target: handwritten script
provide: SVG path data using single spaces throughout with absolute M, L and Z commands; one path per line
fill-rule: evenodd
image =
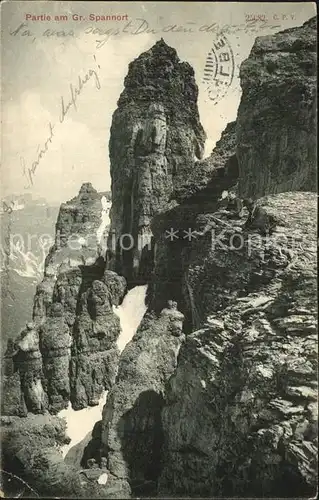
M 89 69 L 83 78 L 79 74 L 77 85 L 70 84 L 70 96 L 66 101 L 62 95 L 60 99 L 61 107 L 59 121 L 62 125 L 66 117 L 72 107 L 77 111 L 77 100 L 81 93 L 84 87 L 90 80 L 94 81 L 96 89 L 100 90 L 101 86 L 97 71 L 93 69 Z M 29 185 L 25 187 L 27 189 L 33 185 L 33 180 L 37 169 L 41 161 L 45 156 L 54 137 L 54 132 L 56 125 L 49 122 L 48 125 L 49 131 L 46 139 L 42 145 L 38 147 L 36 159 L 32 162 L 31 167 L 27 167 L 25 159 L 20 156 L 20 161 L 24 176 L 27 178 Z
M 12 200 L 9 205 L 7 202 L 3 200 L 2 203 L 2 207 L 3 213 L 6 213 L 11 214 L 13 211 L 14 203 Z
M 259 33 L 265 30 L 271 30 L 281 28 L 281 24 L 270 24 L 267 19 L 258 19 L 254 18 L 240 24 L 231 24 L 220 25 L 215 22 L 211 22 L 201 25 L 192 21 L 187 22 L 183 24 L 174 24 L 156 25 L 152 24 L 146 19 L 137 17 L 120 26 L 112 27 L 99 26 L 92 24 L 84 28 L 84 31 L 76 32 L 69 26 L 65 29 L 46 29 L 36 34 L 27 22 L 21 23 L 17 28 L 9 32 L 11 36 L 34 42 L 37 37 L 65 39 L 66 38 L 76 38 L 84 35 L 94 37 L 94 41 L 97 50 L 105 45 L 110 38 L 122 35 L 130 35 L 134 37 L 143 34 L 152 34 L 156 35 L 168 33 L 174 33 L 184 35 L 195 35 L 201 33 L 205 33 L 216 36 L 231 35 L 242 31 L 248 33 Z M 59 123 L 62 124 L 72 107 L 77 112 L 77 102 L 85 85 L 91 80 L 95 82 L 95 87 L 99 90 L 101 87 L 97 71 L 90 68 L 84 76 L 78 76 L 77 85 L 70 84 L 70 90 L 68 98 L 61 96 L 60 101 L 60 110 Z M 47 153 L 52 142 L 57 124 L 53 124 L 49 121 L 48 126 L 48 134 L 43 144 L 38 146 L 37 155 L 31 166 L 27 166 L 24 157 L 20 158 L 23 175 L 27 178 L 29 185 L 26 189 L 33 185 L 33 180 L 37 169 L 40 163 Z
M 85 84 L 94 76 L 95 86 L 99 91 L 101 87 L 98 75 L 95 70 L 90 69 L 83 79 L 79 74 L 78 81 L 78 85 L 74 86 L 70 83 L 70 98 L 66 105 L 63 96 L 61 96 L 61 108 L 60 123 L 64 123 L 63 122 L 70 108 L 73 106 L 77 112 L 77 106 L 76 102 L 79 95 L 80 95 Z
M 137 18 L 134 20 L 129 22 L 121 28 L 107 28 L 109 29 L 97 28 L 96 26 L 92 25 L 84 30 L 85 34 L 97 35 L 102 38 L 95 40 L 97 49 L 101 48 L 112 36 L 114 37 L 120 35 L 121 33 L 136 36 L 146 33 L 155 35 L 168 33 L 191 34 L 205 33 L 219 35 L 232 34 L 240 31 L 257 33 L 265 29 L 280 28 L 280 25 L 271 25 L 266 21 L 262 23 L 255 19 L 245 23 L 232 25 L 228 24 L 221 26 L 217 22 L 212 22 L 208 24 L 200 25 L 191 21 L 181 25 L 175 24 L 171 24 L 160 27 L 153 27 L 150 22 L 142 18 Z
M 28 23 L 22 23 L 15 29 L 10 31 L 10 35 L 30 39 L 33 43 L 37 36 L 60 39 L 71 38 L 76 38 L 85 35 L 89 35 L 95 38 L 96 49 L 98 49 L 104 46 L 107 41 L 112 37 L 116 37 L 122 34 L 127 35 L 136 36 L 144 34 L 151 34 L 158 35 L 168 33 L 191 34 L 205 33 L 218 35 L 229 35 L 237 33 L 241 31 L 248 33 L 258 33 L 264 30 L 268 30 L 281 28 L 283 26 L 276 19 L 274 25 L 264 18 L 260 19 L 253 17 L 240 24 L 230 24 L 220 25 L 215 22 L 209 22 L 203 25 L 190 21 L 183 24 L 169 24 L 162 26 L 154 26 L 147 20 L 143 18 L 137 18 L 133 19 L 119 27 L 97 27 L 96 24 L 87 26 L 83 32 L 77 33 L 71 28 L 59 30 L 47 29 L 40 33 L 40 35 L 35 35 Z

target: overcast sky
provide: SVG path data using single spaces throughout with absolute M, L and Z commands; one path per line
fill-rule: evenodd
M 215 23 L 221 29 L 228 24 L 226 35 L 234 53 L 236 73 L 241 62 L 248 56 L 256 36 L 270 34 L 283 29 L 300 25 L 315 14 L 315 4 L 310 2 L 293 3 L 143 2 L 11 2 L 1 3 L 2 53 L 2 142 L 1 197 L 29 192 L 36 196 L 44 196 L 48 201 L 58 203 L 71 198 L 77 193 L 82 183 L 90 181 L 100 191 L 110 189 L 108 146 L 110 125 L 130 62 L 162 37 L 170 45 L 176 49 L 180 58 L 193 66 L 199 88 L 199 109 L 201 120 L 207 134 L 206 154 L 210 152 L 228 122 L 235 119 L 240 97 L 240 88 L 237 75 L 225 96 L 215 105 L 210 99 L 202 81 L 206 58 L 218 35 L 202 27 Z M 61 123 L 61 96 L 67 106 L 71 96 L 70 85 L 77 86 L 79 74 L 83 80 L 91 69 L 90 76 L 77 97 L 76 108 L 70 107 Z M 47 141 L 47 147 L 34 173 L 32 186 L 22 172 L 24 166 L 28 170 Z M 122 31 L 129 21 L 89 21 L 89 14 L 102 15 L 125 15 L 132 24 Z M 27 15 L 68 16 L 68 21 L 26 21 Z M 265 15 L 265 21 L 257 21 L 254 28 L 247 28 L 247 15 Z M 132 34 L 142 22 L 157 33 Z M 192 33 L 166 31 L 173 25 L 192 29 Z M 106 35 L 93 33 L 93 29 L 105 30 L 113 28 L 113 35 L 106 40 Z M 71 20 L 74 14 L 86 18 L 81 21 Z M 55 31 L 63 31 L 67 36 L 58 35 Z M 49 29 L 51 36 L 42 35 Z M 50 134 L 50 122 L 54 133 Z

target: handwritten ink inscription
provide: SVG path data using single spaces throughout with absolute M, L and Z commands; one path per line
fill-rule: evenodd
M 86 84 L 93 79 L 96 89 L 100 90 L 101 86 L 97 70 L 90 68 L 83 77 L 79 74 L 77 85 L 70 84 L 70 97 L 66 100 L 62 95 L 60 99 L 61 107 L 59 121 L 62 125 L 66 117 L 72 107 L 77 111 L 77 100 Z M 45 156 L 54 137 L 54 132 L 56 125 L 49 122 L 48 127 L 49 131 L 47 137 L 41 147 L 39 144 L 36 159 L 32 162 L 31 167 L 27 167 L 25 159 L 20 156 L 20 161 L 23 173 L 23 175 L 27 178 L 29 185 L 26 189 L 32 186 L 34 177 L 37 169 L 41 161 Z
M 233 34 L 241 31 L 255 33 L 260 32 L 265 29 L 277 29 L 282 26 L 277 22 L 281 20 L 280 16 L 273 15 L 273 24 L 262 14 L 258 16 L 248 14 L 244 22 L 240 24 L 231 24 L 220 25 L 213 21 L 202 25 L 192 21 L 186 22 L 183 24 L 165 24 L 161 26 L 153 25 L 147 20 L 143 18 L 136 18 L 117 26 L 97 27 L 96 23 L 88 25 L 81 35 L 94 37 L 94 41 L 97 49 L 102 48 L 111 37 L 116 37 L 122 34 L 127 35 L 136 36 L 144 34 L 151 34 L 158 35 L 168 33 L 190 34 L 203 33 L 218 35 L 223 34 Z M 72 29 L 47 29 L 36 35 L 28 23 L 23 22 L 15 29 L 10 31 L 10 35 L 28 39 L 33 43 L 36 37 L 55 38 L 60 39 L 67 38 L 75 38 L 79 35 Z
M 62 30 L 46 29 L 42 34 L 43 37 L 48 37 L 46 38 L 55 37 L 60 38 L 71 37 L 75 37 L 74 32 L 72 29 L 66 30 Z M 22 37 L 31 37 L 34 39 L 31 41 L 35 41 L 36 38 L 34 34 L 29 28 L 28 24 L 26 23 L 21 23 L 16 29 L 11 32 L 10 33 L 11 36 L 16 36 L 18 35 Z
M 258 33 L 265 29 L 278 29 L 281 25 L 277 22 L 270 24 L 264 15 L 254 15 L 246 14 L 246 22 L 239 24 L 231 24 L 220 25 L 213 21 L 203 25 L 192 21 L 181 24 L 174 24 L 152 25 L 147 19 L 137 17 L 114 27 L 104 26 L 99 27 L 95 24 L 90 24 L 80 34 L 76 32 L 69 26 L 64 29 L 58 29 L 48 28 L 36 33 L 29 22 L 22 22 L 14 29 L 9 30 L 10 35 L 24 40 L 28 40 L 32 43 L 39 37 L 60 39 L 71 38 L 76 38 L 83 35 L 92 37 L 97 50 L 103 47 L 111 37 L 116 37 L 122 34 L 134 36 L 145 34 L 153 34 L 157 35 L 168 33 L 189 34 L 204 33 L 211 35 L 219 36 L 237 33 L 241 31 L 254 33 Z M 28 166 L 24 158 L 19 158 L 23 173 L 29 184 L 28 188 L 32 186 L 36 170 L 48 151 L 52 143 L 57 125 L 63 123 L 67 115 L 72 108 L 77 112 L 77 101 L 83 89 L 90 80 L 94 81 L 96 89 L 100 90 L 100 83 L 97 70 L 90 68 L 83 77 L 79 74 L 77 84 L 69 84 L 69 97 L 60 97 L 60 107 L 59 122 L 55 124 L 50 122 L 47 125 L 48 133 L 42 145 L 38 145 L 37 153 L 33 162 Z M 224 66 L 230 60 L 220 61 L 220 73 L 223 78 L 226 72 L 228 77 L 232 78 L 233 70 L 224 71 Z M 74 21 L 84 21 L 77 13 L 74 17 Z M 65 21 L 66 19 L 61 16 L 57 20 Z M 219 57 L 231 57 L 223 54 Z M 47 21 L 44 14 L 43 22 Z M 278 19 L 274 16 L 274 21 Z M 30 20 L 30 14 L 27 19 Z
M 94 78 L 95 86 L 99 91 L 101 87 L 98 75 L 96 71 L 90 68 L 83 79 L 79 74 L 78 79 L 78 85 L 74 86 L 70 83 L 70 98 L 66 105 L 63 96 L 61 96 L 61 108 L 60 123 L 63 123 L 64 119 L 72 105 L 77 112 L 77 106 L 76 102 L 78 97 L 81 93 L 84 86 L 91 78 Z
M 3 201 L 2 203 L 2 207 L 3 213 L 6 213 L 11 214 L 13 211 L 14 206 L 14 202 L 12 200 L 9 205 L 6 201 Z

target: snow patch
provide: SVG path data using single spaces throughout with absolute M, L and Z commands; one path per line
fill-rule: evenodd
M 109 210 L 110 212 L 111 202 L 107 201 L 106 197 L 102 195 L 101 202 L 102 207 L 101 216 L 101 223 L 99 227 L 97 228 L 96 232 L 98 243 L 102 245 L 103 241 L 102 243 L 103 234 L 106 228 L 110 223 Z
M 98 479 L 97 483 L 103 485 L 107 483 L 108 477 L 107 473 L 103 473 Z
M 121 332 L 117 341 L 117 345 L 121 353 L 126 345 L 132 338 L 136 331 L 147 309 L 145 302 L 146 293 L 147 289 L 147 285 L 142 285 L 140 286 L 136 286 L 127 293 L 121 305 L 117 307 L 113 306 L 114 313 L 119 317 L 121 326 Z
M 103 408 L 106 401 L 108 391 L 105 391 L 102 395 L 97 406 L 85 408 L 77 411 L 73 409 L 70 402 L 68 408 L 61 411 L 57 416 L 65 419 L 67 424 L 66 431 L 67 436 L 71 438 L 71 442 L 67 445 L 61 447 L 63 458 L 65 457 L 69 450 L 82 440 L 87 434 L 92 432 L 94 426 L 97 421 L 101 420 Z
M 80 448 L 84 448 L 90 439 L 93 428 L 96 422 L 102 419 L 102 413 L 104 405 L 106 401 L 108 391 L 105 391 L 101 397 L 98 406 L 85 408 L 81 410 L 73 410 L 70 402 L 68 408 L 59 412 L 58 417 L 65 419 L 67 424 L 66 433 L 71 439 L 70 444 L 61 447 L 63 458 L 65 458 L 70 449 L 80 444 Z M 121 328 L 121 332 L 117 344 L 120 351 L 122 352 L 127 343 L 131 340 L 145 313 L 147 308 L 145 304 L 147 285 L 142 285 L 134 288 L 129 291 L 125 297 L 121 305 L 117 307 L 113 306 L 114 313 L 120 318 Z M 107 480 L 107 474 L 103 473 L 98 480 L 99 484 L 106 484 Z M 83 454 L 80 449 L 74 454 L 78 456 Z M 75 460 L 77 457 L 70 457 L 70 461 Z

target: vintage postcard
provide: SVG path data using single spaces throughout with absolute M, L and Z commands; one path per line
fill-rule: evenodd
M 1 2 L 1 193 L 0 204 L 1 242 L 1 496 L 7 498 L 316 498 L 317 477 L 317 173 L 317 50 L 316 3 L 310 2 L 10 1 Z

